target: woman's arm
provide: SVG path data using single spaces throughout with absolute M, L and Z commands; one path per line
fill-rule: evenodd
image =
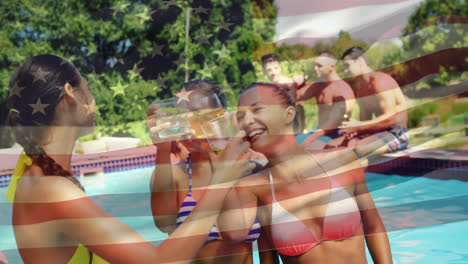
M 173 175 L 173 167 L 171 163 L 171 152 L 168 151 L 162 148 L 158 149 L 156 159 L 156 165 L 151 178 L 150 188 L 151 194 L 151 208 L 155 224 L 161 231 L 170 234 L 176 229 L 177 207 L 177 185 Z
M 147 241 L 138 233 L 123 222 L 104 211 L 71 182 L 64 178 L 55 177 L 54 181 L 49 181 L 48 187 L 42 188 L 47 195 L 41 200 L 36 199 L 28 203 L 24 201 L 15 202 L 16 210 L 36 210 L 41 213 L 35 217 L 19 223 L 15 223 L 15 235 L 20 237 L 24 234 L 35 234 L 46 237 L 50 236 L 50 232 L 64 235 L 72 241 L 76 241 L 82 244 L 101 257 L 111 263 L 154 263 L 178 261 L 187 264 L 198 252 L 200 248 L 204 243 L 209 232 L 217 217 L 229 188 L 210 189 L 205 192 L 194 210 L 184 222 L 171 236 L 156 247 Z M 18 244 L 22 254 L 35 249 L 74 246 L 76 242 L 65 244 L 59 240 L 36 239 L 22 242 Z
M 34 188 L 34 193 L 29 192 L 25 200 L 15 199 L 15 212 L 27 211 L 34 212 L 34 216 L 26 219 L 15 219 L 15 213 L 13 216 L 15 236 L 20 237 L 31 237 L 31 239 L 19 241 L 18 246 L 22 254 L 29 250 L 45 248 L 73 247 L 79 242 L 104 259 L 112 263 L 150 263 L 173 262 L 189 263 L 204 243 L 213 225 L 224 202 L 224 199 L 233 183 L 243 175 L 244 171 L 252 169 L 254 165 L 245 160 L 237 160 L 239 154 L 247 151 L 250 145 L 241 140 L 245 133 L 235 140 L 225 148 L 223 163 L 230 161 L 227 165 L 219 164 L 214 172 L 212 181 L 192 212 L 180 226 L 165 240 L 157 248 L 147 241 L 137 232 L 116 218 L 104 211 L 81 190 L 66 178 L 55 176 L 39 177 L 39 183 Z M 40 239 L 52 237 L 55 239 Z M 32 239 L 34 235 L 38 239 Z
M 231 189 L 226 197 L 223 208 L 218 219 L 218 223 L 217 225 L 224 239 L 230 240 L 236 242 L 241 242 L 247 237 L 257 215 L 257 196 L 252 191 L 250 186 L 251 182 L 249 176 L 237 182 L 239 183 Z
M 159 138 L 159 131 L 167 128 L 168 124 L 167 123 L 158 125 L 156 121 L 161 117 L 156 113 L 160 105 L 151 105 L 147 112 L 147 117 L 146 122 L 150 132 L 153 143 L 157 150 L 155 166 L 150 182 L 151 202 L 151 207 L 155 225 L 163 232 L 171 234 L 175 230 L 177 213 L 177 187 L 173 175 L 173 167 L 171 161 L 171 154 L 175 147 L 177 136 L 163 139 Z
M 389 241 L 385 227 L 376 208 L 372 197 L 366 185 L 364 171 L 359 169 L 356 178 L 357 182 L 355 190 L 355 195 L 360 212 L 361 215 L 366 242 L 374 263 L 392 263 L 392 256 Z

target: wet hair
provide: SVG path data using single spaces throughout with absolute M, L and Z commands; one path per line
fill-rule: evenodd
M 62 58 L 52 55 L 39 55 L 31 58 L 26 61 L 14 72 L 9 84 L 9 95 L 7 103 L 9 109 L 8 122 L 12 129 L 18 143 L 24 148 L 24 152 L 32 159 L 33 163 L 41 168 L 45 175 L 50 176 L 62 176 L 67 178 L 84 191 L 83 187 L 70 171 L 66 170 L 46 153 L 39 143 L 46 136 L 44 132 L 46 127 L 52 124 L 55 117 L 55 111 L 57 106 L 64 96 L 64 86 L 67 82 L 73 87 L 78 87 L 80 84 L 80 77 L 77 71 L 73 65 Z M 43 106 L 43 111 L 36 111 L 32 105 L 37 104 L 39 99 Z
M 279 60 L 276 54 L 274 53 L 271 53 L 263 55 L 261 59 L 262 61 L 262 66 L 264 67 L 266 63 L 273 62 L 278 62 Z
M 360 47 L 353 47 L 345 51 L 341 57 L 341 58 L 343 61 L 346 56 L 350 56 L 353 60 L 355 60 L 360 57 L 362 57 L 365 61 L 368 65 L 369 64 L 369 60 L 368 56 L 365 51 L 365 50 Z
M 213 94 L 217 95 L 223 108 L 227 108 L 227 104 L 226 97 L 221 86 L 218 84 L 208 79 L 196 79 L 185 83 L 177 90 L 178 92 L 185 88 L 186 91 L 194 91 L 199 92 L 207 96 L 209 96 Z
M 296 102 L 295 100 L 288 91 L 282 88 L 275 84 L 271 83 L 258 82 L 254 82 L 245 88 L 243 92 L 244 93 L 249 90 L 254 88 L 261 87 L 269 88 L 277 97 L 280 101 L 281 105 L 294 107 L 296 109 Z M 298 133 L 299 128 L 300 124 L 299 116 L 296 111 L 296 112 L 293 123 L 293 128 L 295 133 Z

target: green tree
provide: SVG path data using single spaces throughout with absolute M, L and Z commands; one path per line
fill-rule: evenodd
M 411 16 L 409 22 L 403 32 L 409 36 L 404 38 L 404 53 L 403 58 L 410 59 L 438 51 L 451 48 L 464 48 L 468 47 L 468 35 L 466 29 L 466 19 L 468 16 L 468 2 L 463 0 L 427 0 L 421 3 Z M 432 82 L 433 84 L 444 85 L 453 80 L 468 77 L 466 73 L 461 72 L 465 67 L 462 65 L 440 65 L 439 74 Z M 452 56 L 459 56 L 458 52 L 454 52 Z M 439 58 L 441 59 L 450 60 L 450 58 Z
M 4 125 L 7 114 L 6 106 L 8 83 L 13 72 L 25 59 L 38 54 L 54 54 L 71 60 L 88 81 L 97 103 L 96 123 L 97 131 L 105 135 L 116 135 L 127 136 L 132 134 L 134 121 L 142 123 L 145 117 L 145 110 L 156 97 L 167 97 L 172 96 L 173 91 L 185 81 L 185 58 L 189 61 L 189 79 L 207 77 L 225 85 L 236 84 L 227 91 L 234 96 L 239 89 L 255 79 L 251 56 L 254 49 L 261 43 L 272 38 L 274 33 L 274 23 L 253 19 L 254 15 L 276 16 L 276 9 L 271 1 L 236 0 L 232 1 L 218 0 L 169 1 L 157 0 L 136 1 L 118 0 L 70 0 L 66 1 L 46 0 L 0 1 L 0 78 L 0 122 Z M 191 8 L 189 48 L 185 55 L 185 12 L 186 8 Z M 0 132 L 0 142 L 5 146 L 12 145 L 7 132 L 3 128 Z
M 371 67 L 375 70 L 380 70 L 393 65 L 396 63 L 402 63 L 401 59 L 403 54 L 403 49 L 398 45 L 391 41 L 381 41 L 375 43 L 367 50 L 367 54 L 368 54 Z

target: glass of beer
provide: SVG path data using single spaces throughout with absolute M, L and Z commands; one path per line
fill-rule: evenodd
M 199 97 L 195 99 L 188 103 L 188 107 L 190 112 L 188 115 L 192 134 L 194 138 L 206 138 L 202 128 L 202 124 L 225 114 L 225 110 L 222 105 L 220 100 L 216 94 L 210 94 L 212 95 Z
M 147 121 L 149 127 L 154 126 L 159 126 L 164 127 L 158 131 L 156 136 L 152 134 L 153 138 L 157 138 L 156 142 L 157 141 L 163 142 L 171 138 L 171 140 L 182 139 L 190 133 L 190 124 L 187 115 L 189 110 L 185 107 L 177 106 L 177 98 L 171 98 L 167 99 L 154 101 L 152 105 L 158 105 L 159 107 L 154 113 Z
M 235 116 L 235 113 L 225 111 L 223 114 L 216 117 L 212 119 L 206 121 L 201 124 L 201 128 L 211 148 L 216 154 L 220 153 L 237 133 L 239 131 Z

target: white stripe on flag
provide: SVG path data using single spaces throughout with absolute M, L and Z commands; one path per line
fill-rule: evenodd
M 288 42 L 288 40 L 313 38 L 317 40 L 337 37 L 340 30 L 348 32 L 360 32 L 360 35 L 364 35 L 368 39 L 381 39 L 382 35 L 390 30 L 395 31 L 395 27 L 401 30 L 402 26 L 402 22 L 406 25 L 407 19 L 403 22 L 400 16 L 408 17 L 422 0 L 411 0 L 392 4 L 359 6 L 344 9 L 315 13 L 297 15 L 281 16 L 278 17 L 278 22 L 276 26 L 276 34 L 274 38 L 274 42 Z M 374 26 L 385 19 L 386 30 L 379 29 L 377 30 Z M 386 37 L 396 37 L 394 33 Z M 363 30 L 367 33 L 362 32 Z

